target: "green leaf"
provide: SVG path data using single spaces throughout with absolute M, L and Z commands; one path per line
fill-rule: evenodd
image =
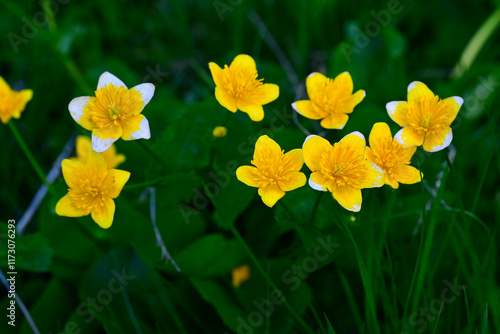
M 25 236 L 18 236 L 14 239 L 15 243 L 14 254 L 8 253 L 7 245 L 0 249 L 0 259 L 2 266 L 7 265 L 8 254 L 14 255 L 15 257 L 16 268 L 34 272 L 46 272 L 50 270 L 50 268 L 53 251 L 49 245 L 49 240 L 39 233 Z M 7 238 L 4 242 L 7 243 Z

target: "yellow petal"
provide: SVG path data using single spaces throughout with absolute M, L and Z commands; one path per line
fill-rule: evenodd
M 69 103 L 68 108 L 70 114 L 75 121 L 81 126 L 87 130 L 94 130 L 95 124 L 92 120 L 90 113 L 91 107 L 90 109 L 88 102 L 92 99 L 96 99 L 88 96 L 84 96 L 75 98 Z
M 19 98 L 19 103 L 18 107 L 20 110 L 24 110 L 25 107 L 28 102 L 32 99 L 33 95 L 33 90 L 29 89 L 26 89 L 19 92 L 17 92 L 17 94 Z
M 397 180 L 394 178 L 388 175 L 385 175 L 385 183 L 394 189 L 398 189 L 399 188 L 399 184 Z
M 281 162 L 283 166 L 283 170 L 286 172 L 296 172 L 300 171 L 304 164 L 303 155 L 302 149 L 294 149 L 284 154 L 282 162 Z
M 411 147 L 403 149 L 402 154 L 402 155 L 399 159 L 400 162 L 404 164 L 409 164 L 411 160 L 412 156 L 413 156 L 417 149 L 417 146 L 412 146 L 414 147 Z M 396 142 L 394 145 L 400 145 L 400 144 Z
M 375 154 L 373 149 L 367 146 L 365 150 L 365 158 L 369 161 L 376 163 L 378 159 L 378 158 Z
M 365 98 L 366 94 L 367 93 L 363 90 L 358 90 L 358 91 L 349 97 L 345 99 L 343 104 L 339 106 L 338 110 L 336 111 L 339 113 L 344 113 L 348 114 L 353 112 L 354 108 Z
M 246 101 L 241 99 L 237 99 L 236 101 L 238 109 L 248 114 L 251 120 L 257 122 L 261 121 L 264 117 L 264 111 L 262 105 L 255 103 Z
M 325 139 L 319 136 L 314 135 L 310 135 L 305 140 L 302 148 L 303 152 L 304 161 L 310 170 L 314 172 L 320 170 L 320 163 L 322 154 L 327 150 L 332 147 L 330 143 Z
M 305 185 L 307 179 L 304 173 L 298 172 L 290 172 L 283 175 L 282 176 L 281 180 L 278 181 L 278 184 L 281 190 L 286 191 L 291 191 L 301 187 Z
M 216 63 L 212 62 L 209 63 L 209 68 L 211 72 L 214 82 L 216 86 L 223 87 L 225 84 L 224 72 Z
M 393 174 L 395 179 L 399 182 L 405 184 L 412 184 L 417 183 L 421 181 L 421 175 L 420 171 L 416 168 L 412 166 L 406 165 L 398 165 L 393 168 Z M 422 173 L 422 177 L 423 179 L 423 175 Z
M 413 81 L 408 87 L 408 101 L 414 101 L 418 100 L 423 97 L 427 96 L 428 98 L 432 98 L 435 96 L 433 92 L 423 83 L 418 81 Z
M 408 102 L 404 101 L 394 101 L 386 104 L 386 107 L 388 114 L 394 122 L 403 127 L 407 125 Z
M 92 147 L 91 139 L 90 138 L 86 136 L 81 135 L 76 138 L 75 149 L 77 157 L 81 162 L 85 163 L 86 161 L 86 154 L 88 149 Z
M 344 72 L 340 74 L 333 80 L 333 88 L 342 92 L 342 96 L 344 96 L 351 95 L 353 91 L 353 81 L 351 76 L 349 72 Z
M 80 217 L 88 215 L 89 213 L 91 213 L 86 210 L 80 209 L 75 206 L 70 199 L 71 198 L 67 195 L 66 195 L 60 199 L 56 205 L 56 206 L 55 210 L 57 215 L 61 216 L 72 217 Z
M 442 150 L 450 145 L 453 138 L 452 129 L 448 126 L 444 126 L 436 130 L 430 131 L 426 134 L 423 144 L 423 149 L 429 152 L 436 152 Z
M 105 229 L 109 228 L 112 224 L 114 216 L 115 210 L 115 203 L 111 198 L 107 197 L 102 197 L 102 205 L 97 205 L 93 207 L 91 214 L 93 219 L 101 228 Z
M 240 166 L 236 171 L 236 175 L 238 179 L 238 180 L 251 187 L 263 187 L 265 186 L 269 183 L 264 181 L 259 170 L 255 167 L 251 166 Z
M 215 87 L 215 96 L 218 102 L 225 108 L 234 113 L 238 110 L 236 99 L 231 95 L 223 88 L 219 87 Z
M 392 140 L 392 136 L 391 131 L 389 127 L 386 123 L 382 122 L 379 122 L 374 124 L 370 133 L 369 138 L 369 143 L 371 147 L 378 147 L 379 144 L 387 142 L 388 140 Z
M 362 201 L 362 197 L 361 190 L 352 188 L 348 186 L 344 186 L 342 187 L 337 187 L 332 193 L 334 198 L 341 206 L 350 211 L 359 212 L 361 208 Z
M 300 100 L 302 101 L 297 101 L 292 104 L 292 108 L 298 113 L 303 116 L 310 119 L 318 120 L 323 118 L 329 115 L 329 113 L 325 111 L 319 106 L 317 104 L 310 100 Z
M 150 138 L 150 131 L 149 124 L 147 120 L 144 115 L 140 114 L 121 121 L 122 131 L 121 139 L 125 140 L 148 139 Z
M 0 91 L 9 92 L 11 92 L 12 91 L 10 86 L 9 85 L 4 79 L 1 75 L 0 78 Z
M 281 155 L 282 151 L 280 147 L 274 140 L 270 138 L 266 135 L 261 135 L 258 139 L 255 145 L 255 149 L 253 159 L 256 160 L 273 160 Z
M 310 174 L 309 185 L 314 189 L 320 191 L 324 191 L 331 190 L 336 188 L 336 184 L 330 180 L 325 178 L 323 174 L 320 172 L 314 172 Z
M 89 148 L 86 155 L 87 157 L 87 161 L 85 165 L 85 171 L 87 175 L 98 180 L 104 180 L 107 174 L 108 169 L 107 167 L 107 163 L 102 154 L 96 152 Z M 97 180 L 96 183 L 100 183 Z
M 248 55 L 243 54 L 235 57 L 229 68 L 233 71 L 242 72 L 246 75 L 254 74 L 256 71 L 256 66 L 255 62 L 252 57 Z
M 126 171 L 115 169 L 109 169 L 105 178 L 102 184 L 102 188 L 107 191 L 106 195 L 113 199 L 114 198 L 118 197 L 121 191 L 128 180 L 129 180 L 131 173 Z
M 384 185 L 384 179 L 385 175 L 382 169 L 374 163 L 369 161 L 365 161 L 365 165 L 366 169 L 365 173 L 360 178 L 358 186 L 356 188 L 362 189 L 365 188 L 369 188 L 380 187 Z
M 118 125 L 113 125 L 103 128 L 94 128 L 92 134 L 92 135 L 97 137 L 102 140 L 111 139 L 116 140 L 122 136 L 123 132 L 122 126 Z M 143 116 L 144 115 L 139 115 L 135 117 Z
M 245 101 L 250 104 L 257 104 L 264 105 L 269 103 L 277 99 L 279 95 L 279 87 L 274 84 L 263 84 L 248 92 L 244 97 Z
M 405 147 L 418 146 L 422 145 L 422 144 L 424 140 L 424 135 L 422 134 L 418 134 L 412 127 L 406 126 L 397 132 L 395 136 L 394 135 L 394 140 L 401 144 Z
M 356 131 L 345 136 L 341 139 L 339 143 L 350 148 L 355 151 L 363 152 L 363 157 L 365 151 L 366 145 L 366 141 L 364 137 L 360 132 Z
M 441 103 L 445 106 L 445 110 L 444 112 L 448 114 L 447 121 L 447 125 L 449 125 L 453 122 L 456 117 L 459 110 L 463 103 L 463 99 L 461 97 L 455 96 L 453 97 L 447 98 L 441 101 L 440 103 Z
M 263 202 L 269 207 L 273 207 L 279 199 L 280 199 L 285 195 L 285 191 L 281 190 L 279 186 L 276 184 L 270 184 L 263 188 L 259 188 L 258 193 L 261 197 Z
M 64 159 L 61 164 L 62 169 L 62 173 L 67 185 L 71 188 L 78 188 L 83 172 L 84 174 L 85 165 L 81 161 L 69 159 Z
M 113 144 L 108 150 L 102 153 L 102 154 L 105 159 L 106 160 L 108 169 L 112 169 L 116 167 L 120 164 L 124 162 L 126 158 L 124 154 L 117 154 L 116 152 L 116 148 Z
M 340 113 L 332 113 L 320 122 L 321 126 L 327 129 L 343 129 L 349 118 L 346 114 Z
M 328 81 L 328 78 L 322 74 L 318 72 L 314 72 L 309 75 L 306 80 L 306 85 L 309 98 L 314 101 L 321 103 L 326 93 L 326 89 Z

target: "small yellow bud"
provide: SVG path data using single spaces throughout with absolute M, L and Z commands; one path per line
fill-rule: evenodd
M 248 265 L 245 264 L 240 266 L 236 267 L 232 270 L 232 283 L 234 287 L 239 288 L 243 282 L 245 282 L 250 276 L 250 269 Z
M 213 136 L 216 138 L 221 138 L 225 137 L 227 133 L 227 129 L 223 126 L 218 126 L 214 128 L 213 132 Z
M 350 217 L 350 221 L 354 223 L 356 221 L 356 217 L 353 215 L 351 216 Z

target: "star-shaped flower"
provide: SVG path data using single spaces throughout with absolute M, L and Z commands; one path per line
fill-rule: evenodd
M 122 81 L 107 71 L 100 76 L 97 88 L 95 92 L 95 97 L 84 96 L 73 99 L 69 105 L 69 110 L 71 115 L 76 122 L 86 129 L 92 131 L 92 146 L 95 152 L 104 152 L 117 140 L 121 137 L 123 140 L 150 139 L 150 134 L 149 123 L 141 112 L 153 97 L 155 86 L 150 83 L 144 83 L 128 89 Z
M 370 147 L 366 147 L 366 156 L 367 160 L 373 162 L 383 170 L 385 175 L 385 183 L 396 189 L 399 187 L 399 183 L 408 184 L 413 184 L 421 181 L 421 175 L 419 170 L 414 167 L 409 166 L 411 159 L 417 148 L 416 146 L 406 148 L 402 145 L 393 139 L 389 126 L 385 122 L 375 123 L 370 133 L 369 140 Z
M 310 119 L 318 120 L 321 119 L 321 126 L 328 129 L 343 129 L 349 118 L 348 114 L 352 113 L 355 106 L 361 102 L 366 95 L 365 90 L 359 90 L 353 94 L 353 81 L 349 72 L 344 72 L 340 74 L 333 80 L 320 73 L 315 72 L 309 75 L 306 81 L 306 84 L 309 100 L 303 100 L 294 102 L 292 106 L 298 113 Z
M 237 169 L 236 175 L 239 180 L 249 186 L 259 188 L 258 193 L 261 197 L 263 202 L 269 207 L 273 207 L 279 199 L 283 197 L 286 191 L 290 191 L 298 188 L 304 186 L 306 182 L 306 178 L 304 174 L 300 172 L 304 162 L 301 149 L 295 149 L 285 153 L 277 143 L 266 135 L 262 135 L 256 142 L 254 155 L 251 163 L 256 167 L 250 166 L 242 166 Z
M 101 227 L 105 229 L 109 228 L 112 224 L 115 210 L 114 198 L 118 197 L 123 187 L 130 177 L 130 173 L 126 171 L 108 168 L 105 158 L 100 154 L 88 149 L 86 156 L 86 163 L 72 159 L 65 159 L 62 163 L 62 171 L 64 179 L 69 187 L 68 194 L 61 198 L 57 204 L 55 209 L 57 214 L 61 216 L 74 217 L 79 217 L 91 214 L 94 221 Z
M 221 105 L 232 112 L 235 113 L 238 109 L 248 114 L 252 121 L 261 121 L 264 117 L 264 111 L 262 106 L 271 102 L 278 98 L 279 94 L 279 87 L 274 84 L 262 84 L 263 79 L 257 79 L 258 75 L 255 62 L 252 57 L 245 55 L 237 55 L 229 67 L 226 64 L 223 69 L 213 62 L 209 63 L 209 68 L 216 85 L 215 92 L 216 98 Z
M 362 198 L 361 189 L 366 188 L 381 187 L 384 183 L 384 173 L 381 168 L 373 163 L 366 160 L 365 155 L 366 142 L 364 136 L 357 131 L 347 135 L 332 146 L 327 140 L 319 136 L 313 135 L 308 136 L 303 145 L 304 160 L 306 164 L 312 172 L 309 180 L 309 184 L 313 189 L 321 191 L 330 191 L 337 202 L 347 210 L 356 212 L 361 210 Z
M 12 90 L 5 80 L 0 76 L 0 119 L 2 123 L 7 124 L 12 117 L 19 119 L 21 113 L 25 108 L 26 104 L 31 100 L 33 95 L 33 91 L 29 89 L 23 90 L 18 92 Z
M 435 152 L 443 149 L 449 146 L 453 137 L 452 130 L 450 126 L 464 101 L 461 97 L 456 96 L 440 100 L 426 85 L 421 82 L 415 81 L 408 86 L 408 101 L 396 101 L 388 103 L 386 106 L 389 116 L 399 125 L 403 127 L 395 136 L 395 140 L 407 147 L 423 145 L 424 150 L 430 152 Z
M 91 139 L 86 136 L 81 135 L 76 138 L 75 150 L 77 155 L 76 159 L 86 164 L 88 149 L 92 147 Z M 105 159 L 107 163 L 107 167 L 110 169 L 115 168 L 126 160 L 125 154 L 118 154 L 115 147 L 114 143 L 109 149 L 101 154 Z

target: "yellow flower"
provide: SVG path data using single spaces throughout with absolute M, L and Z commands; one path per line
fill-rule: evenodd
M 213 132 L 213 136 L 216 138 L 221 138 L 225 137 L 227 133 L 227 129 L 223 126 L 218 126 L 214 128 Z
M 421 178 L 419 170 L 409 165 L 411 159 L 417 148 L 416 146 L 406 148 L 392 138 L 392 135 L 389 127 L 385 122 L 375 123 L 370 133 L 369 140 L 370 147 L 366 147 L 366 156 L 367 160 L 373 162 L 383 170 L 385 175 L 385 183 L 396 189 L 400 186 L 398 182 L 405 184 L 413 184 L 419 182 Z
M 97 88 L 95 92 L 95 97 L 84 96 L 73 99 L 69 105 L 69 110 L 71 115 L 76 122 L 86 129 L 92 131 L 92 146 L 94 151 L 99 152 L 104 152 L 117 140 L 121 137 L 124 140 L 132 140 L 144 138 L 149 140 L 150 136 L 149 122 L 141 113 L 153 96 L 155 87 L 152 83 L 144 83 L 128 89 L 122 81 L 107 71 L 100 76 Z
M 76 148 L 77 160 L 81 161 L 82 163 L 86 163 L 87 158 L 86 154 L 87 154 L 88 149 L 92 147 L 91 139 L 87 136 L 79 135 L 76 140 Z M 116 167 L 120 164 L 124 162 L 126 159 L 125 155 L 121 154 L 117 154 L 115 145 L 112 145 L 109 149 L 101 154 L 106 159 L 108 169 L 112 169 Z
M 450 126 L 464 101 L 461 97 L 456 96 L 440 100 L 426 85 L 421 82 L 415 81 L 408 86 L 408 101 L 396 101 L 388 103 L 386 106 L 389 116 L 399 125 L 403 127 L 395 136 L 395 140 L 407 147 L 423 145 L 424 150 L 430 152 L 435 152 L 443 149 L 449 146 L 453 137 Z
M 242 285 L 241 284 L 248 280 L 250 276 L 250 269 L 248 265 L 245 264 L 240 266 L 236 267 L 232 270 L 232 283 L 234 287 L 238 288 Z
M 31 100 L 33 95 L 33 91 L 29 89 L 23 90 L 18 92 L 12 90 L 2 77 L 0 77 L 0 119 L 2 123 L 7 124 L 11 117 L 18 119 L 21 113 L 25 108 L 26 104 Z
M 353 94 L 353 81 L 349 72 L 344 72 L 340 74 L 333 80 L 320 73 L 315 72 L 309 75 L 306 81 L 307 92 L 310 100 L 305 100 L 297 101 L 292 104 L 293 109 L 302 115 L 310 119 L 321 120 L 321 126 L 328 129 L 343 129 L 349 118 L 348 114 L 352 113 L 355 106 L 359 104 L 364 98 L 366 94 L 364 90 L 359 90 Z
M 254 155 L 251 163 L 257 167 L 249 166 L 242 166 L 237 169 L 236 175 L 239 180 L 249 186 L 254 187 L 258 187 L 258 193 L 261 197 L 263 202 L 269 207 L 273 207 L 277 201 L 283 197 L 286 191 L 291 191 L 305 185 L 306 181 L 305 175 L 300 171 L 304 163 L 301 149 L 294 149 L 285 154 L 278 144 L 266 135 L 262 135 L 256 142 Z
M 257 79 L 258 75 L 255 62 L 252 57 L 245 55 L 237 55 L 229 67 L 226 64 L 223 69 L 213 62 L 209 63 L 209 68 L 216 84 L 215 93 L 216 98 L 221 105 L 232 112 L 236 112 L 238 109 L 248 114 L 253 121 L 261 121 L 264 117 L 264 113 L 262 105 L 268 104 L 278 98 L 279 94 L 279 87 L 274 84 L 262 84 L 263 79 Z
M 361 189 L 366 188 L 381 187 L 384 183 L 384 174 L 381 168 L 365 159 L 365 152 L 366 144 L 364 136 L 357 131 L 347 135 L 332 146 L 326 139 L 315 135 L 311 135 L 307 137 L 303 145 L 304 160 L 306 164 L 312 172 L 309 180 L 309 184 L 313 189 L 321 191 L 330 191 L 337 202 L 347 210 L 357 212 L 361 210 L 362 198 Z
M 123 187 L 130 177 L 130 173 L 126 171 L 108 168 L 105 158 L 100 154 L 89 148 L 86 154 L 87 158 L 86 163 L 72 159 L 65 159 L 62 163 L 62 172 L 66 182 L 69 187 L 68 194 L 59 200 L 56 206 L 56 213 L 61 216 L 74 217 L 79 217 L 91 214 L 93 220 L 101 227 L 105 229 L 110 227 L 113 221 L 115 206 L 113 199 L 118 197 Z

